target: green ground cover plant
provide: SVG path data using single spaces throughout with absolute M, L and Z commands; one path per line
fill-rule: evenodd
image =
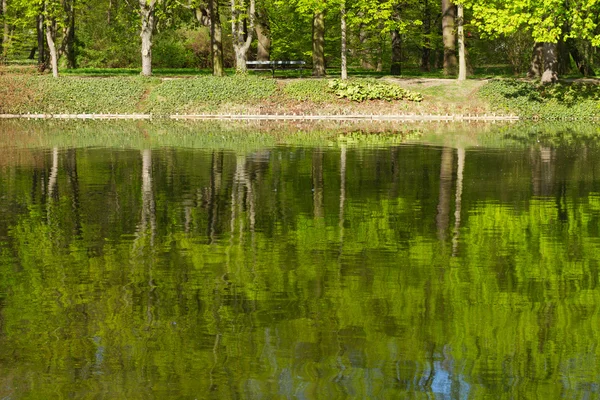
M 559 83 L 551 85 L 542 85 L 526 81 L 514 80 L 495 79 L 482 87 L 478 95 L 500 110 L 518 115 L 524 118 L 552 120 L 575 119 L 590 119 L 600 117 L 600 86 L 594 83 L 577 82 L 573 83 Z
M 406 100 L 411 101 L 420 102 L 424 99 L 421 94 L 402 88 L 397 85 L 377 81 L 372 79 L 354 80 L 340 80 L 336 79 L 329 82 L 329 89 L 335 93 L 340 98 L 346 98 L 350 100 L 360 102 L 368 100 L 384 100 L 388 101 L 399 100 Z

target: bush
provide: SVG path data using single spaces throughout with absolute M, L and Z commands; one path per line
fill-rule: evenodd
M 353 101 L 361 102 L 367 100 L 384 100 L 388 101 L 397 100 L 406 100 L 418 102 L 424 100 L 421 94 L 407 90 L 393 84 L 384 83 L 374 80 L 367 79 L 363 80 L 353 80 L 347 81 L 335 79 L 329 82 L 329 89 L 340 98 L 347 98 Z
M 600 110 L 597 105 L 600 99 L 600 86 L 595 84 L 575 83 L 560 83 L 548 85 L 542 85 L 529 82 L 510 80 L 492 80 L 480 89 L 479 95 L 499 110 L 506 111 L 527 118 L 552 119 L 588 119 L 600 116 Z
M 283 92 L 289 97 L 295 100 L 304 101 L 311 101 L 316 103 L 336 101 L 336 97 L 329 91 L 328 85 L 328 81 L 324 79 L 310 79 L 306 80 L 296 80 L 286 84 L 283 88 Z

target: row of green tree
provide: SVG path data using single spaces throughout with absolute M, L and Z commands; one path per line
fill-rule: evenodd
M 290 0 L 231 0 L 227 2 L 216 0 L 139 0 L 135 2 L 120 0 L 2 0 L 1 17 L 0 53 L 6 58 L 27 50 L 31 59 L 36 58 L 41 66 L 50 67 L 56 77 L 60 59 L 64 56 L 68 68 L 75 68 L 79 61 L 100 66 L 139 64 L 140 52 L 143 75 L 151 75 L 153 63 L 153 43 L 157 34 L 161 43 L 160 54 L 167 66 L 186 64 L 191 59 L 183 60 L 192 53 L 212 68 L 215 75 L 222 75 L 224 66 L 230 65 L 243 72 L 249 56 L 258 60 L 304 58 L 312 59 L 313 74 L 320 77 L 326 73 L 326 65 L 339 63 L 345 77 L 349 56 L 351 64 L 381 70 L 386 66 L 393 75 L 401 74 L 403 62 L 418 63 L 423 71 L 440 66 L 447 75 L 461 74 L 463 79 L 469 67 L 466 45 L 473 64 L 488 61 L 508 60 L 520 71 L 528 59 L 530 63 L 529 72 L 532 77 L 541 77 L 543 82 L 552 82 L 573 63 L 583 75 L 592 74 L 593 54 L 600 41 L 597 16 L 600 11 L 600 2 L 596 0 L 517 0 L 513 1 L 493 0 Z

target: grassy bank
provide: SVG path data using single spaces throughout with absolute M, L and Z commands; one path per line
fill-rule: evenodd
M 600 89 L 596 83 L 564 83 L 545 87 L 528 82 L 513 80 L 469 80 L 460 84 L 456 80 L 412 78 L 354 78 L 349 85 L 329 79 L 273 79 L 254 75 L 217 78 L 211 76 L 142 78 L 138 76 L 114 76 L 110 77 L 64 76 L 58 79 L 32 74 L 2 74 L 0 78 L 0 114 L 57 113 L 103 113 L 120 114 L 149 113 L 157 116 L 204 113 L 297 114 L 482 114 L 496 113 L 507 115 L 512 114 L 533 119 L 587 119 L 600 117 Z

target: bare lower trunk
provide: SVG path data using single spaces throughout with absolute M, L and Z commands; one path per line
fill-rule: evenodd
M 452 0 L 442 0 L 442 28 L 444 51 L 444 60 L 443 65 L 444 71 L 444 75 L 452 75 L 456 74 L 457 65 L 456 50 L 456 35 L 455 30 L 456 8 Z
M 209 0 L 210 25 L 211 37 L 211 48 L 213 72 L 213 76 L 224 76 L 223 63 L 222 33 L 222 29 L 220 20 L 219 5 L 217 0 Z
M 557 82 L 558 80 L 558 64 L 557 43 L 543 43 L 544 65 L 544 71 L 541 78 L 541 82 L 545 84 Z
M 140 7 L 141 21 L 142 25 L 140 35 L 142 43 L 141 56 L 142 54 L 142 76 L 152 76 L 152 39 L 155 22 L 155 8 L 156 0 L 139 0 Z
M 313 19 L 312 47 L 313 53 L 312 57 L 313 63 L 313 76 L 321 77 L 326 74 L 325 68 L 324 51 L 324 37 L 325 33 L 324 14 L 321 12 L 314 14 Z
M 465 42 L 463 21 L 464 17 L 464 9 L 462 5 L 458 5 L 457 9 L 458 25 L 458 32 L 457 30 L 459 49 L 459 67 L 458 80 L 462 81 L 466 80 L 467 72 L 466 54 L 465 47 Z
M 348 79 L 347 66 L 347 40 L 346 33 L 347 35 L 346 18 L 346 8 L 345 1 L 342 1 L 341 4 L 341 60 L 341 79 L 344 80 Z
M 76 60 L 75 37 L 75 0 L 71 0 L 69 11 L 69 26 L 66 39 L 66 44 L 67 68 L 72 69 L 77 68 Z
M 257 24 L 255 29 L 257 37 L 257 61 L 269 61 L 270 59 L 271 40 L 268 33 L 268 29 L 262 22 Z
M 402 62 L 402 40 L 401 35 L 398 30 L 393 30 L 391 34 L 392 42 L 392 53 L 391 68 L 391 72 L 390 70 L 391 75 L 401 75 L 402 71 L 401 72 Z
M 535 42 L 532 53 L 532 59 L 529 71 L 527 75 L 529 79 L 539 78 L 542 76 L 543 66 L 543 49 L 544 45 L 540 42 Z
M 50 60 L 52 71 L 53 77 L 58 78 L 58 56 L 56 47 L 54 39 L 54 30 L 52 26 L 53 25 L 50 21 L 46 21 L 46 38 L 50 53 Z
M 453 169 L 454 150 L 452 148 L 444 147 L 441 156 L 440 182 L 439 196 L 436 219 L 436 224 L 438 232 L 438 237 L 440 241 L 445 241 L 449 225 L 451 196 Z
M 9 26 L 7 17 L 8 11 L 8 7 L 7 0 L 2 0 L 2 9 L 0 14 L 4 17 L 3 30 L 2 41 L 0 44 L 0 57 L 5 57 L 7 53 L 7 50 L 9 42 Z
M 45 23 L 44 20 L 44 16 L 40 13 L 36 19 L 37 41 L 38 63 L 38 70 L 43 71 L 45 67 L 46 59 L 46 53 L 44 27 Z
M 429 36 L 431 32 L 431 11 L 429 7 L 429 0 L 424 0 L 423 32 L 424 34 L 423 41 L 423 45 L 421 51 L 421 66 L 420 64 L 421 71 L 426 72 L 430 72 L 430 58 L 431 48 L 430 50 L 431 42 Z
M 249 9 L 246 17 L 241 10 L 245 8 L 246 4 L 245 0 L 231 0 L 232 28 L 233 45 L 236 61 L 236 73 L 244 73 L 248 70 L 246 65 L 247 57 L 247 53 L 250 47 L 253 38 L 255 9 L 255 0 L 250 0 Z M 249 21 L 249 25 L 247 28 L 247 18 Z

